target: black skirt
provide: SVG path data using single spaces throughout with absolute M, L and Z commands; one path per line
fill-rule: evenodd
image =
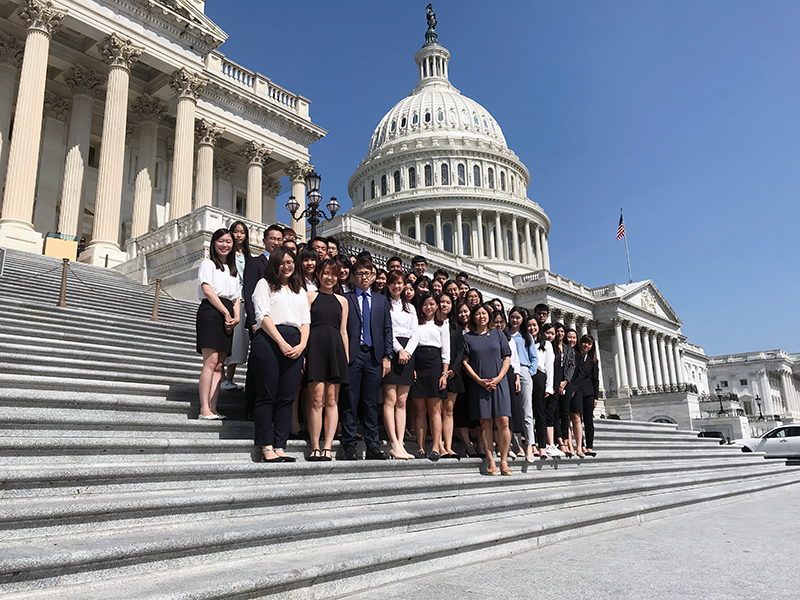
M 406 364 L 400 364 L 398 355 L 396 352 L 392 358 L 391 369 L 387 375 L 382 380 L 382 385 L 406 385 L 410 386 L 414 384 L 415 357 L 414 353 Z M 398 337 L 397 339 L 404 348 L 408 345 L 409 338 L 404 338 Z
M 198 353 L 202 354 L 202 348 L 210 348 L 227 355 L 231 353 L 233 341 L 233 332 L 227 332 L 225 328 L 225 317 L 207 299 L 203 299 L 198 309 L 196 317 L 196 348 Z M 233 303 L 229 299 L 219 298 L 222 303 L 232 316 L 234 313 Z
M 441 349 L 437 347 L 427 346 L 418 346 L 414 354 L 415 358 L 416 376 L 416 380 L 411 390 L 410 395 L 411 398 L 447 398 L 447 390 L 439 390 L 439 381 L 443 371 L 443 364 L 441 358 Z

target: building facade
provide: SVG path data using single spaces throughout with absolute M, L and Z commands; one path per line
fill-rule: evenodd
M 310 101 L 233 62 L 217 50 L 228 36 L 203 14 L 204 0 L 0 0 L 0 184 L 3 190 L 0 217 L 0 245 L 41 253 L 44 236 L 54 231 L 69 239 L 84 238 L 88 245 L 81 261 L 112 266 L 138 258 L 140 254 L 138 240 L 207 206 L 232 215 L 241 215 L 254 225 L 275 220 L 275 199 L 280 190 L 278 179 L 288 175 L 294 196 L 305 199 L 304 176 L 310 169 L 308 147 L 327 133 L 310 120 Z M 302 237 L 304 222 L 292 223 Z

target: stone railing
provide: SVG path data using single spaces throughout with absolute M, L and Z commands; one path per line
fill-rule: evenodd
M 629 387 L 628 397 L 654 395 L 672 394 L 683 393 L 687 393 L 698 394 L 698 387 L 694 384 L 683 383 L 679 384 L 669 384 L 658 386 L 649 386 Z M 615 388 L 605 389 L 601 395 L 606 398 L 611 399 L 619 397 L 619 391 Z
M 309 112 L 309 101 L 305 98 L 273 83 L 270 79 L 259 73 L 249 70 L 226 58 L 222 53 L 214 51 L 208 54 L 206 58 L 206 71 L 220 75 L 222 80 L 240 89 L 246 90 L 257 97 L 279 105 L 310 121 Z
M 774 350 L 772 351 L 760 351 L 743 354 L 733 354 L 710 357 L 709 361 L 709 365 L 729 364 L 733 364 L 753 362 L 759 362 L 767 360 L 791 360 L 791 355 L 782 350 Z

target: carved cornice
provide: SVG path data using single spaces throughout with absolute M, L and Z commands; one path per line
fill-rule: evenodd
M 304 183 L 305 176 L 312 172 L 314 168 L 312 165 L 295 160 L 290 162 L 289 164 L 284 167 L 284 171 L 289 178 L 291 183 Z
M 143 93 L 132 102 L 131 109 L 131 113 L 138 117 L 142 121 L 148 121 L 158 123 L 162 121 L 166 114 L 168 108 L 159 99 Z
M 175 71 L 170 82 L 170 86 L 178 98 L 188 98 L 196 102 L 200 94 L 208 83 L 206 78 L 182 68 L 178 71 Z
M 250 165 L 254 165 L 263 166 L 267 158 L 273 151 L 273 149 L 263 144 L 250 140 L 239 150 L 238 154 L 244 157 Z
M 76 66 L 70 68 L 64 77 L 64 81 L 71 90 L 74 95 L 81 94 L 90 96 L 93 98 L 97 98 L 104 88 L 104 79 L 92 69 L 88 69 L 81 66 Z
M 217 178 L 226 180 L 230 180 L 233 174 L 235 173 L 237 168 L 235 164 L 223 158 L 215 158 L 214 163 L 214 168 Z
M 263 179 L 263 189 L 265 193 L 268 197 L 275 198 L 280 194 L 282 187 L 280 182 L 272 177 L 264 176 Z
M 47 117 L 54 118 L 61 121 L 66 121 L 68 117 L 71 107 L 71 101 L 63 96 L 47 91 L 45 91 L 44 102 L 44 112 Z
M 107 64 L 111 67 L 117 67 L 130 71 L 143 51 L 143 48 L 134 46 L 132 40 L 123 38 L 114 32 L 99 44 L 97 48 L 99 52 Z
M 66 11 L 60 11 L 53 8 L 53 3 L 49 0 L 25 0 L 18 14 L 19 17 L 28 30 L 38 30 L 52 37 L 59 28 L 62 20 L 66 14 Z
M 204 145 L 215 146 L 223 134 L 225 129 L 216 125 L 217 124 L 204 119 L 195 122 L 195 131 L 196 139 L 199 145 Z
M 622 327 L 624 321 L 622 318 L 618 317 L 613 317 L 611 320 L 612 324 L 616 327 Z
M 16 68 L 20 67 L 22 61 L 24 46 L 17 38 L 6 36 L 0 33 L 0 63 L 8 64 Z

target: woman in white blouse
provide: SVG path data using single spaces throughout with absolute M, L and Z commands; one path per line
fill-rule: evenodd
M 419 448 L 415 455 L 418 458 L 425 458 L 426 412 L 430 421 L 432 448 L 427 457 L 432 461 L 437 461 L 445 451 L 442 442 L 442 429 L 441 408 L 442 400 L 447 398 L 447 386 L 450 358 L 450 336 L 449 329 L 439 317 L 439 303 L 435 297 L 423 293 L 419 298 L 419 308 L 418 329 L 419 341 L 415 355 L 416 379 L 410 393 L 414 401 L 416 438 Z
M 217 402 L 220 386 L 223 376 L 223 365 L 226 357 L 231 353 L 234 330 L 240 319 L 239 284 L 235 257 L 233 251 L 233 238 L 228 229 L 218 229 L 212 236 L 210 246 L 210 258 L 202 261 L 198 271 L 198 298 L 201 302 L 196 315 L 196 350 L 203 355 L 203 364 L 199 384 L 200 408 L 199 420 L 225 419 L 217 410 Z
M 302 274 L 296 265 L 295 255 L 281 245 L 271 253 L 263 278 L 257 284 L 252 297 L 258 326 L 251 348 L 251 358 L 256 368 L 255 445 L 261 446 L 265 462 L 295 462 L 294 458 L 286 455 L 285 450 L 291 424 L 292 406 L 300 379 L 303 363 L 303 355 L 309 335 L 310 323 L 310 311 Z
M 383 379 L 382 386 L 384 401 L 383 415 L 385 428 L 389 436 L 391 446 L 390 455 L 396 459 L 413 459 L 414 455 L 407 452 L 403 443 L 407 418 L 406 405 L 409 392 L 414 381 L 414 373 L 415 369 L 414 352 L 418 344 L 418 319 L 415 309 L 406 299 L 404 294 L 405 278 L 401 271 L 391 271 L 388 275 L 385 292 L 390 301 L 394 353 L 390 371 Z
M 534 316 L 530 316 L 527 321 L 528 332 L 536 342 L 537 362 L 537 370 L 532 379 L 533 385 L 533 407 L 535 438 L 536 444 L 540 458 L 547 458 L 546 448 L 547 444 L 546 409 L 546 398 L 554 394 L 554 354 L 551 343 L 541 335 L 539 325 Z

